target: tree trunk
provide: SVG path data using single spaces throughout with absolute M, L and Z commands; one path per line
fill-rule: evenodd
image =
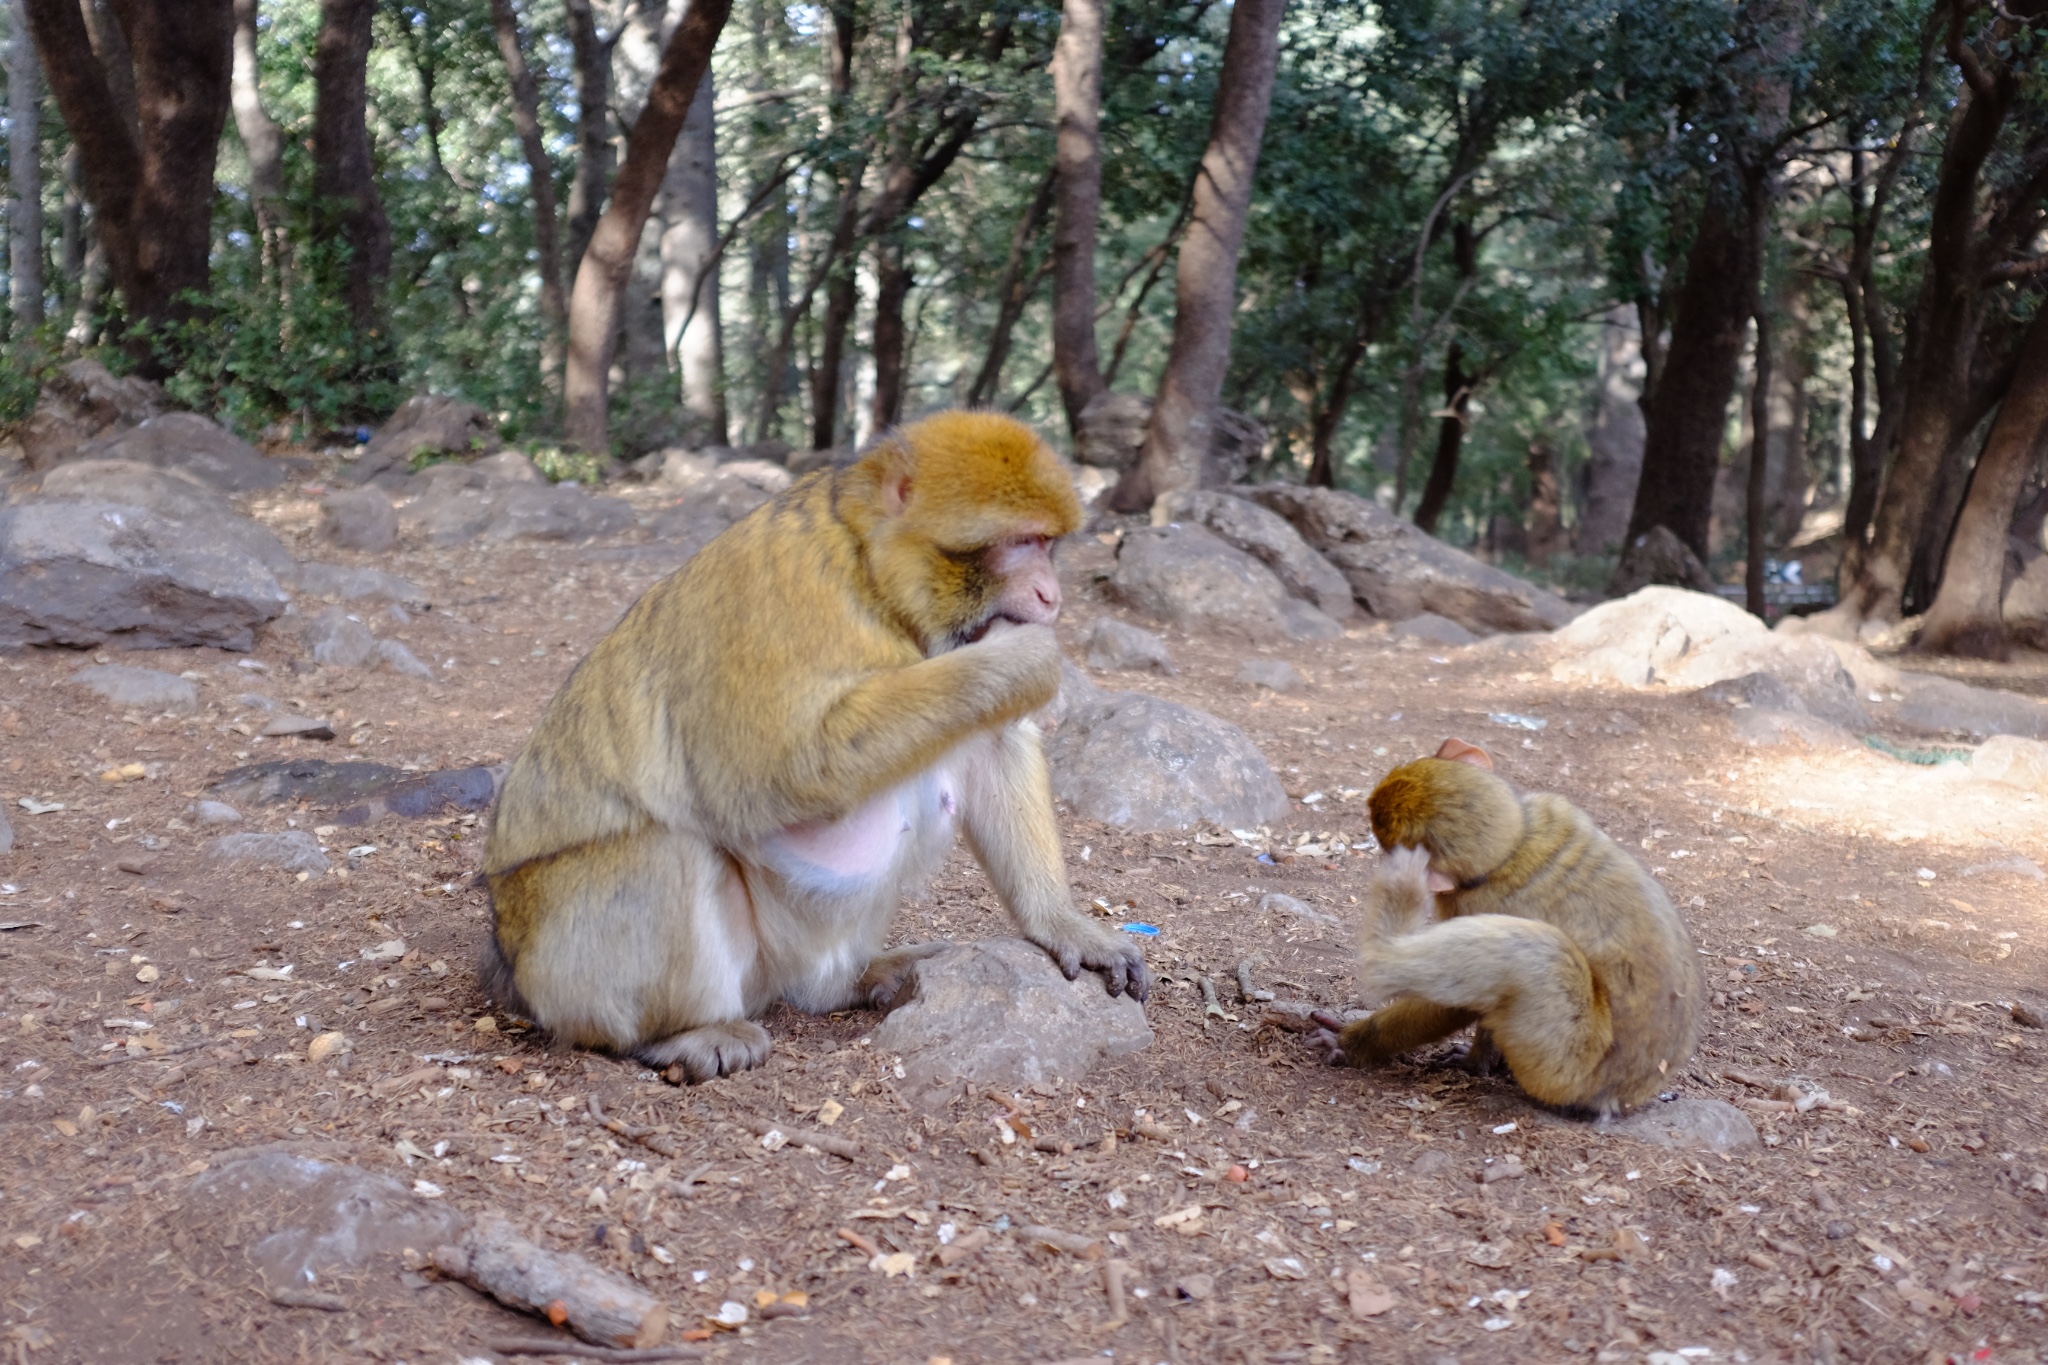
M 1346 415 L 1352 397 L 1358 367 L 1377 339 L 1390 294 L 1382 283 L 1369 284 L 1357 310 L 1351 334 L 1329 380 L 1318 396 L 1319 404 L 1311 414 L 1310 431 L 1311 459 L 1305 482 L 1311 487 L 1334 487 L 1334 438 Z
M 1441 420 L 1434 458 L 1414 518 L 1414 524 L 1424 532 L 1434 535 L 1437 523 L 1454 487 L 1467 420 L 1473 377 L 1464 370 L 1462 342 L 1455 339 L 1448 346 L 1444 380 L 1444 415 Z
M 229 103 L 233 26 L 232 0 L 133 0 L 126 5 L 124 45 L 132 55 L 132 69 L 111 73 L 98 56 L 78 0 L 23 0 L 49 84 L 79 152 L 87 190 L 114 284 L 124 294 L 129 318 L 158 326 L 173 325 L 193 314 L 187 292 L 203 294 L 209 286 L 215 161 Z M 135 359 L 144 377 L 163 378 L 171 364 L 144 333 L 135 341 Z M 116 93 L 124 84 L 135 91 L 139 120 L 131 122 Z
M 1531 565 L 1539 567 L 1547 566 L 1563 544 L 1562 499 L 1555 452 L 1547 438 L 1540 437 L 1529 444 L 1527 461 L 1530 477 L 1530 502 L 1525 524 L 1528 543 L 1527 557 Z
M 24 330 L 40 326 L 44 319 L 43 238 L 40 114 L 42 98 L 40 71 L 22 0 L 15 0 L 9 19 L 11 33 L 8 47 L 10 192 L 9 243 L 10 304 L 16 321 Z
M 237 130 L 250 164 L 249 192 L 258 227 L 261 263 L 274 286 L 280 279 L 285 244 L 283 216 L 283 130 L 269 114 L 261 98 L 258 57 L 257 0 L 233 0 L 235 23 L 231 85 L 231 103 Z
M 666 225 L 660 242 L 664 340 L 680 371 L 683 411 L 698 436 L 720 446 L 729 442 L 723 362 L 718 261 L 718 192 L 713 79 L 708 71 L 700 82 L 671 161 L 663 191 Z
M 873 432 L 879 433 L 898 423 L 902 418 L 908 359 L 908 341 L 904 307 L 914 282 L 902 233 L 894 233 L 877 243 L 877 288 L 872 344 L 875 384 L 871 412 Z
M 382 290 L 390 271 L 392 232 L 376 187 L 374 161 L 367 128 L 367 65 L 377 0 L 321 0 L 322 21 L 316 42 L 313 68 L 316 96 L 313 136 L 315 213 L 321 232 L 344 246 L 347 253 L 342 288 L 352 324 L 360 339 L 378 330 Z
M 982 364 L 966 396 L 968 407 L 978 407 L 993 402 L 999 389 L 1001 372 L 1007 359 L 1014 329 L 1044 272 L 1029 270 L 1030 256 L 1046 215 L 1053 205 L 1058 179 L 1057 168 L 1046 176 L 1014 232 L 1002 275 L 995 291 L 999 301 L 999 310 Z M 1057 270 L 1057 240 L 1052 269 Z M 1057 297 L 1055 301 L 1055 331 L 1057 327 Z M 1058 342 L 1055 336 L 1056 365 Z
M 1642 465 L 1644 428 L 1640 383 L 1647 380 L 1647 361 L 1642 350 L 1640 319 L 1650 315 L 1640 306 L 1617 305 L 1604 316 L 1592 417 L 1587 435 L 1588 455 L 1578 492 L 1580 514 L 1573 534 L 1576 553 L 1589 556 L 1613 553 L 1621 547 Z M 1645 369 L 1642 377 L 1635 374 L 1639 364 Z
M 591 0 L 564 0 L 573 56 L 574 81 L 578 112 L 576 125 L 578 154 L 567 207 L 567 249 L 564 262 L 573 270 L 578 270 L 602 212 L 612 176 L 614 155 L 609 133 L 610 78 L 611 50 L 617 34 L 608 40 L 599 35 Z
M 1061 30 L 1052 64 L 1056 125 L 1056 203 L 1053 256 L 1053 351 L 1055 372 L 1070 433 L 1078 437 L 1080 412 L 1104 387 L 1097 347 L 1095 257 L 1101 190 L 1100 122 L 1104 0 L 1064 0 Z
M 856 249 L 860 219 L 860 199 L 866 164 L 865 153 L 850 151 L 837 181 L 837 198 L 833 231 L 826 250 L 826 308 L 819 330 L 819 357 L 812 373 L 812 449 L 829 449 L 835 444 L 843 378 L 844 346 L 857 302 Z M 830 5 L 831 21 L 828 54 L 828 82 L 834 133 L 846 135 L 846 108 L 853 86 L 853 50 L 857 35 L 855 10 L 851 0 L 837 0 Z
M 511 0 L 490 0 L 498 48 L 506 66 L 512 94 L 512 119 L 528 166 L 540 284 L 540 306 L 546 333 L 542 345 L 542 371 L 549 388 L 559 393 L 567 309 L 563 288 L 553 160 L 546 148 L 539 118 L 538 83 L 525 57 L 517 13 Z M 237 0 L 243 4 L 253 4 L 253 0 Z
M 1766 513 L 1771 423 L 1771 391 L 1774 361 L 1769 303 L 1760 297 L 1754 316 L 1756 330 L 1751 415 L 1752 436 L 1745 482 L 1745 524 L 1746 542 L 1745 589 L 1747 610 L 1760 618 L 1766 616 L 1764 555 L 1766 543 Z
M 1915 646 L 1929 652 L 2004 660 L 2010 651 L 2001 608 L 2008 534 L 2021 491 L 2048 438 L 2048 309 L 2040 309 L 2030 324 L 2013 381 L 1970 481 L 1969 490 L 1951 538 L 1941 582 Z
M 1286 0 L 1237 0 L 1232 12 L 1210 136 L 1194 192 L 1191 224 L 1180 250 L 1174 335 L 1140 455 L 1110 496 L 1112 508 L 1126 512 L 1147 510 L 1161 492 L 1197 487 L 1212 435 L 1212 421 L 1229 363 L 1237 265 L 1277 66 L 1279 26 Z
M 660 69 L 630 136 L 627 155 L 613 184 L 610 202 L 593 233 L 577 273 L 570 309 L 570 333 L 566 382 L 568 439 L 587 452 L 609 455 L 608 412 L 609 372 L 623 298 L 641 235 L 675 145 L 730 10 L 731 0 L 694 0 L 665 46 Z

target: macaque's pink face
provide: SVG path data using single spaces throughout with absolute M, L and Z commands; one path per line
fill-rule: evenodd
M 991 608 L 992 617 L 1022 624 L 1054 625 L 1060 612 L 1062 596 L 1052 557 L 1053 539 L 1045 536 L 1022 536 L 1005 540 L 987 550 L 984 565 L 986 573 L 1001 584 L 1000 592 Z

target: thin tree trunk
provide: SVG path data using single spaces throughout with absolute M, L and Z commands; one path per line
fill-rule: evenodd
M 543 377 L 552 391 L 560 392 L 567 310 L 563 286 L 553 160 L 546 148 L 539 117 L 538 83 L 526 60 L 516 11 L 511 0 L 490 0 L 498 47 L 506 66 L 512 94 L 512 118 L 528 167 L 540 283 L 540 304 L 545 332 L 542 344 Z
M 1001 371 L 1007 359 L 1013 332 L 1043 272 L 1026 273 L 1033 247 L 1046 216 L 1053 204 L 1058 177 L 1057 168 L 1046 176 L 1014 232 L 1005 265 L 996 290 L 1000 305 L 982 365 L 966 397 L 970 408 L 992 403 L 999 388 Z M 1057 289 L 1057 237 L 1053 262 Z M 1057 296 L 1055 302 L 1055 328 L 1057 332 Z M 1055 336 L 1056 367 L 1058 344 Z
M 209 287 L 214 173 L 219 140 L 228 113 L 233 31 L 232 0 L 130 0 L 122 44 L 132 55 L 132 70 L 110 71 L 100 60 L 78 0 L 24 0 L 46 78 L 77 148 L 100 242 L 131 319 L 169 326 L 193 315 L 188 296 Z M 169 371 L 169 359 L 144 335 L 135 338 L 134 356 L 144 377 L 163 378 Z M 115 92 L 125 84 L 135 90 L 139 121 L 133 121 Z
M 1311 487 L 1334 487 L 1334 436 L 1344 420 L 1352 396 L 1357 368 L 1376 339 L 1383 317 L 1383 299 L 1376 298 L 1361 310 L 1320 404 L 1311 415 L 1311 461 L 1305 482 Z
M 872 344 L 875 384 L 871 410 L 872 429 L 878 433 L 898 423 L 902 417 L 906 380 L 908 341 L 904 307 L 914 280 L 901 232 L 884 237 L 877 245 L 877 288 Z
M 1064 0 L 1061 30 L 1052 64 L 1056 125 L 1053 332 L 1054 367 L 1070 433 L 1078 438 L 1080 412 L 1105 386 L 1097 349 L 1095 257 L 1102 174 L 1100 135 L 1104 0 Z
M 1139 457 L 1111 494 L 1111 507 L 1123 512 L 1144 511 L 1164 492 L 1198 486 L 1212 435 L 1212 421 L 1229 363 L 1237 265 L 1277 66 L 1278 32 L 1286 0 L 1237 0 L 1232 12 L 1210 136 L 1195 189 L 1190 228 L 1180 251 L 1174 338 Z
M 861 209 L 860 200 L 866 165 L 865 153 L 850 151 L 838 181 L 834 224 L 826 255 L 826 306 L 820 329 L 818 361 L 812 372 L 812 449 L 830 449 L 837 437 L 845 340 L 857 303 L 856 248 Z M 853 50 L 857 35 L 853 0 L 838 0 L 830 6 L 828 77 L 833 131 L 842 136 L 847 132 L 847 107 L 853 87 Z
M 315 109 L 313 139 L 314 187 L 317 220 L 348 250 L 342 287 L 352 324 L 360 339 L 378 330 L 382 290 L 389 273 L 392 250 L 391 229 L 376 188 L 373 157 L 367 127 L 367 65 L 377 0 L 321 0 L 322 19 L 314 55 Z
M 608 413 L 609 373 L 626 283 L 631 274 L 638 243 L 673 150 L 730 9 L 731 0 L 694 0 L 668 41 L 658 73 L 630 136 L 627 155 L 613 184 L 610 203 L 597 224 L 578 270 L 570 310 L 570 330 L 566 385 L 568 438 L 585 452 L 609 455 Z
M 10 190 L 9 241 L 10 304 L 16 322 L 24 329 L 39 327 L 44 320 L 43 225 L 40 118 L 42 95 L 40 70 L 23 0 L 15 0 L 9 18 L 11 32 L 8 49 Z
M 720 310 L 718 192 L 713 79 L 708 70 L 700 81 L 669 166 L 663 192 L 665 226 L 660 243 L 664 343 L 680 371 L 682 407 L 695 435 L 719 446 L 729 442 Z
M 831 270 L 833 263 L 828 244 L 825 257 L 810 276 L 802 292 L 783 309 L 774 343 L 763 372 L 774 379 L 790 375 L 797 326 L 809 312 L 817 290 Z M 781 382 L 769 382 L 763 387 L 755 420 L 755 442 L 767 441 L 775 436 L 782 401 L 789 390 Z
M 1455 485 L 1474 377 L 1464 370 L 1462 342 L 1454 338 L 1448 346 L 1444 379 L 1444 415 L 1441 420 L 1434 458 L 1414 518 L 1414 524 L 1425 533 L 1435 534 L 1437 523 Z
M 1543 567 L 1549 564 L 1563 543 L 1562 499 L 1555 452 L 1547 439 L 1540 437 L 1529 444 L 1527 460 L 1531 488 L 1529 509 L 1524 523 L 1528 542 L 1527 558 L 1532 566 Z
M 1927 652 L 2002 660 L 2009 652 L 2001 603 L 2005 589 L 2005 538 L 2022 490 L 2048 439 L 2048 309 L 2038 309 L 2019 348 L 2019 365 L 1981 455 L 1948 548 L 1948 563 L 1916 645 Z
M 1766 615 L 1764 555 L 1766 543 L 1766 495 L 1769 469 L 1770 397 L 1774 363 L 1772 329 L 1768 299 L 1760 297 L 1754 314 L 1755 338 L 1751 408 L 1752 435 L 1745 484 L 1745 519 L 1746 541 L 1745 589 L 1747 610 L 1761 619 Z
M 573 56 L 574 82 L 578 111 L 576 126 L 578 154 L 567 207 L 567 248 L 565 260 L 571 270 L 578 270 L 602 212 L 613 174 L 614 155 L 609 132 L 610 75 L 611 55 L 617 32 L 608 40 L 599 35 L 591 0 L 564 0 Z
M 438 99 L 439 71 L 431 11 L 424 11 L 426 19 L 417 25 L 401 19 L 420 94 L 429 163 L 433 177 L 444 186 L 443 192 L 451 202 L 466 191 L 456 180 L 444 158 L 442 144 L 446 129 L 445 113 Z M 437 215 L 435 225 L 449 298 L 457 320 L 467 323 L 471 309 L 460 263 L 460 252 L 466 235 L 458 218 L 452 214 Z
M 249 190 L 258 228 L 262 266 L 274 285 L 280 280 L 285 243 L 282 211 L 284 190 L 283 133 L 261 100 L 258 52 L 258 0 L 233 0 L 235 20 L 231 93 L 232 108 L 238 134 L 250 163 Z

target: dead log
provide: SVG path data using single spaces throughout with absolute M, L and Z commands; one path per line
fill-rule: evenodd
M 667 1307 L 632 1281 L 604 1270 L 579 1255 L 549 1251 L 522 1238 L 502 1215 L 479 1215 L 459 1244 L 441 1246 L 432 1253 L 435 1266 L 444 1274 L 471 1284 L 508 1306 L 536 1314 L 594 1344 L 613 1348 L 650 1348 L 660 1345 L 668 1328 Z

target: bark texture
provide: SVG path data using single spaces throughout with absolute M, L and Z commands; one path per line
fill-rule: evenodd
M 314 54 L 315 107 L 313 147 L 315 211 L 325 230 L 348 248 L 342 287 L 352 323 L 360 335 L 377 329 L 384 281 L 388 278 L 392 253 L 392 231 L 375 184 L 374 161 L 367 126 L 367 65 L 377 0 L 321 0 L 322 21 Z
M 1162 492 L 1198 487 L 1230 356 L 1237 265 L 1273 87 L 1284 0 L 1239 0 L 1232 12 L 1210 136 L 1195 185 L 1190 222 L 1179 255 L 1175 328 L 1168 358 L 1139 458 L 1111 494 L 1111 506 L 1123 512 L 1145 511 Z
M 578 155 L 567 208 L 568 228 L 566 260 L 572 270 L 579 268 L 604 206 L 613 171 L 614 155 L 609 134 L 610 66 L 617 29 L 609 40 L 600 35 L 591 0 L 565 0 L 565 9 L 574 62 L 574 82 L 578 108 L 577 127 Z
M 553 161 L 546 148 L 540 123 L 537 80 L 526 60 L 518 16 L 511 0 L 491 0 L 494 30 L 513 96 L 512 118 L 528 168 L 534 216 L 541 312 L 549 334 L 543 349 L 543 372 L 552 387 L 561 383 L 562 339 L 568 315 L 563 285 Z
M 1065 0 L 1060 34 L 1052 65 L 1056 116 L 1055 211 L 1053 258 L 1053 352 L 1055 375 L 1070 433 L 1078 437 L 1080 411 L 1104 388 L 1095 329 L 1097 301 L 1095 258 L 1101 195 L 1100 119 L 1104 12 L 1103 0 Z
M 261 98 L 258 59 L 257 0 L 233 0 L 235 23 L 231 83 L 231 103 L 237 131 L 251 165 L 249 190 L 261 241 L 262 261 L 267 272 L 277 272 L 283 260 L 283 131 L 269 113 Z
M 664 345 L 680 373 L 682 406 L 693 436 L 721 446 L 729 442 L 717 269 L 719 237 L 717 163 L 712 75 L 707 71 L 699 84 L 670 163 L 662 192 L 664 227 L 659 246 L 662 275 L 661 291 Z
M 1462 343 L 1453 339 L 1448 348 L 1444 379 L 1444 415 L 1441 419 L 1434 457 L 1414 518 L 1414 524 L 1426 533 L 1434 535 L 1437 523 L 1455 485 L 1474 377 L 1464 369 Z
M 40 326 L 44 317 L 42 177 L 40 128 L 41 74 L 22 0 L 14 0 L 9 17 L 10 35 L 7 58 L 9 112 L 11 121 L 9 144 L 9 245 L 10 303 L 15 320 L 25 328 Z

